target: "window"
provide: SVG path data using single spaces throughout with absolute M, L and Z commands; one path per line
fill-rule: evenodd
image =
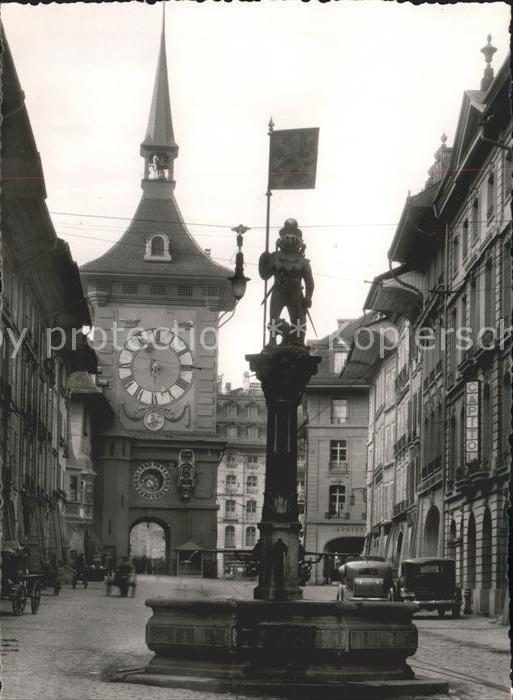
M 227 461 L 230 463 L 236 463 L 237 459 L 236 455 L 234 454 L 229 454 L 227 457 Z
M 329 515 L 337 517 L 342 517 L 342 515 L 345 503 L 345 494 L 346 490 L 345 486 L 341 485 L 332 485 L 329 489 Z
M 226 526 L 225 529 L 225 548 L 235 548 L 235 527 L 233 526 Z
M 475 197 L 472 203 L 471 216 L 471 228 L 472 242 L 475 242 L 479 237 L 479 224 L 480 226 L 479 217 L 480 214 L 479 209 L 479 198 Z
M 248 475 L 247 478 L 247 488 L 250 489 L 256 489 L 258 480 L 256 475 Z
M 484 287 L 484 308 L 485 316 L 484 323 L 486 327 L 492 327 L 495 321 L 495 292 L 494 283 L 493 264 L 491 259 L 488 259 L 485 266 Z
M 347 356 L 347 351 L 336 351 L 333 355 L 333 372 L 338 375 L 340 374 L 345 364 Z
M 137 283 L 131 282 L 125 282 L 122 287 L 123 293 L 129 295 L 133 295 L 137 294 L 138 288 L 138 287 Z
M 258 464 L 258 457 L 254 455 L 249 455 L 248 454 L 247 459 L 248 464 Z
M 97 280 L 96 282 L 96 286 L 99 291 L 108 292 L 110 292 L 111 288 L 111 284 L 110 281 L 106 280 Z
M 331 423 L 344 424 L 347 422 L 347 401 L 342 399 L 333 399 L 331 402 Z
M 254 527 L 248 527 L 246 528 L 245 539 L 245 546 L 250 547 L 251 547 L 255 546 L 256 542 L 256 528 Z
M 256 514 L 256 508 L 257 504 L 255 500 L 248 500 L 246 504 L 246 512 L 249 514 Z
M 226 409 L 226 415 L 229 417 L 236 417 L 237 415 L 237 407 L 235 404 L 231 403 L 230 405 L 229 403 Z
M 458 270 L 459 256 L 459 247 L 458 240 L 457 236 L 453 238 L 452 253 L 452 271 L 453 275 L 457 274 Z
M 70 476 L 70 480 L 69 499 L 72 502 L 77 502 L 78 500 L 78 477 L 76 476 Z
M 151 256 L 164 256 L 164 240 L 162 236 L 157 235 L 152 238 L 151 243 Z
M 463 224 L 462 231 L 462 256 L 464 260 L 467 256 L 468 252 L 468 244 L 469 226 L 468 219 L 466 219 Z
M 166 285 L 162 283 L 152 283 L 150 287 L 150 294 L 156 296 L 165 296 L 166 294 Z
M 329 465 L 330 469 L 343 469 L 347 471 L 348 466 L 347 455 L 347 440 L 332 440 L 330 443 L 330 461 Z
M 258 407 L 255 405 L 249 405 L 248 408 L 247 413 L 248 417 L 252 418 L 256 418 L 258 415 Z
M 235 512 L 235 500 L 234 500 L 229 499 L 225 501 L 225 514 L 228 516 L 233 515 Z
M 219 295 L 219 288 L 216 286 L 208 286 L 204 288 L 204 295 L 210 297 L 215 297 Z
M 192 297 L 193 295 L 193 287 L 188 285 L 179 285 L 177 289 L 178 296 L 187 297 Z
M 495 172 L 491 171 L 488 176 L 487 181 L 487 185 L 486 189 L 487 195 L 487 221 L 490 222 L 493 218 L 495 214 L 496 204 L 496 191 L 494 173 Z
M 253 426 L 248 428 L 248 438 L 251 440 L 257 440 L 259 437 L 259 430 L 258 428 Z
M 227 474 L 226 477 L 226 483 L 227 489 L 232 489 L 236 488 L 236 478 L 237 478 L 235 474 Z
M 229 426 L 227 432 L 228 439 L 229 438 L 237 438 L 238 434 L 238 430 L 236 426 Z

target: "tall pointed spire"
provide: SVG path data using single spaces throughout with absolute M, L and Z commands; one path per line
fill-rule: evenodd
M 145 159 L 145 179 L 172 182 L 173 178 L 173 160 L 178 156 L 178 147 L 175 141 L 172 120 L 170 101 L 165 40 L 165 1 L 163 7 L 161 40 L 149 118 L 145 138 L 141 145 L 141 154 Z

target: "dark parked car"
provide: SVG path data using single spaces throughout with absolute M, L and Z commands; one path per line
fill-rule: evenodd
M 388 563 L 370 557 L 347 562 L 339 568 L 340 576 L 340 582 L 337 596 L 337 600 L 350 601 L 394 601 L 394 589 L 392 569 Z
M 455 618 L 460 616 L 462 597 L 461 588 L 455 584 L 455 560 L 447 558 L 418 558 L 405 560 L 401 563 L 399 571 L 398 594 L 400 600 L 415 602 L 419 609 L 432 610 L 438 610 L 439 616 L 443 616 L 449 609 Z

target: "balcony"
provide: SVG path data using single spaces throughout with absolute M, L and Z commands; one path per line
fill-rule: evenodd
M 330 511 L 325 513 L 325 519 L 336 519 L 340 520 L 344 519 L 346 520 L 350 519 L 350 513 L 348 512 L 341 512 L 343 511 L 336 512 L 332 512 Z
M 347 474 L 349 470 L 348 462 L 336 461 L 330 461 L 329 466 L 329 470 L 330 472 L 335 471 L 341 473 Z
M 408 506 L 408 501 L 407 499 L 403 499 L 403 500 L 393 505 L 393 515 L 394 517 L 398 516 L 407 510 Z
M 93 517 L 93 506 L 89 504 L 83 504 L 79 502 L 64 502 L 64 514 L 67 521 L 84 522 L 88 524 L 92 523 Z
M 490 476 L 490 469 L 488 460 L 485 458 L 477 459 L 458 467 L 456 471 L 455 485 L 457 490 L 463 491 L 474 488 L 487 480 Z
M 246 491 L 249 494 L 257 494 L 259 490 L 258 487 L 259 486 L 247 486 Z

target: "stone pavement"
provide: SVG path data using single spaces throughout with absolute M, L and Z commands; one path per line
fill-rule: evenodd
M 44 595 L 39 613 L 35 617 L 26 612 L 21 618 L 11 616 L 9 601 L 1 601 L 0 618 L 2 629 L 2 700 L 139 700 L 220 700 L 221 695 L 109 682 L 110 674 L 117 670 L 143 667 L 152 657 L 145 644 L 144 628 L 151 611 L 143 605 L 146 598 L 156 596 L 251 597 L 254 583 L 145 576 L 139 576 L 136 598 L 106 597 L 103 584 L 93 582 L 87 590 L 65 587 L 58 598 Z M 509 667 L 509 643 L 506 628 L 487 619 L 473 616 L 456 620 L 426 615 L 414 618 L 419 629 L 419 650 L 410 662 L 419 676 L 445 678 L 451 682 L 451 700 L 501 700 L 507 696 Z M 336 587 L 309 586 L 304 589 L 305 599 L 328 600 L 335 597 Z

